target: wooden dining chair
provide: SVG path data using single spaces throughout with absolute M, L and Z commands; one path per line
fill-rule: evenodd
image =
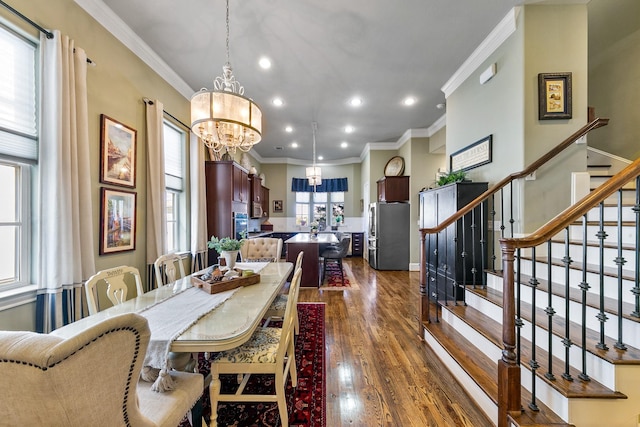
M 233 349 L 217 353 L 211 364 L 211 383 L 210 387 L 211 407 L 211 426 L 217 427 L 217 405 L 219 401 L 230 402 L 277 402 L 282 426 L 288 426 L 288 414 L 285 393 L 287 380 L 290 375 L 293 388 L 297 386 L 297 376 L 295 360 L 293 325 L 294 321 L 294 305 L 297 300 L 302 270 L 298 269 L 294 274 L 291 284 L 288 304 L 285 311 L 282 328 L 258 328 L 252 337 L 244 344 Z M 251 374 L 273 374 L 275 378 L 275 394 L 242 394 Z M 232 394 L 221 394 L 221 387 L 220 374 L 235 374 L 242 375 L 242 380 L 236 392 Z
M 186 276 L 183 257 L 175 253 L 171 253 L 159 256 L 154 263 L 154 269 L 156 285 L 158 287 L 166 285 Z
M 278 294 L 268 309 L 265 315 L 266 321 L 264 326 L 269 326 L 270 322 L 277 319 L 278 320 L 284 317 L 286 306 L 289 298 L 289 294 L 291 294 L 291 284 L 290 284 L 288 293 L 284 293 Z M 299 334 L 299 320 L 297 308 L 297 300 L 294 309 L 294 332 L 296 336 Z M 302 264 L 304 253 L 304 251 L 299 251 L 294 268 L 294 272 L 302 268 Z
M 91 315 L 98 313 L 100 304 L 99 291 L 104 291 L 104 294 L 113 305 L 119 304 L 127 300 L 128 291 L 128 287 L 125 281 L 125 277 L 131 277 L 135 282 L 136 289 L 138 297 L 144 293 L 141 277 L 138 269 L 130 266 L 120 266 L 100 271 L 89 278 L 85 283 L 85 292 L 90 316 Z

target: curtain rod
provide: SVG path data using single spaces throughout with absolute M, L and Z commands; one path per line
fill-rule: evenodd
M 54 38 L 54 34 L 41 26 L 5 2 L 0 0 L 0 5 L 4 7 L 12 13 L 20 18 L 32 26 L 40 31 L 41 33 L 45 34 L 48 39 Z M 91 58 L 87 58 L 87 63 L 93 66 L 97 64 L 90 59 Z
M 163 109 L 163 113 L 167 115 L 177 122 L 185 127 L 185 128 L 189 129 L 192 128 L 188 125 L 184 123 L 179 119 L 170 113 Z M 144 97 L 143 100 L 145 103 L 149 103 L 151 105 L 155 104 L 154 103 L 154 101 L 148 98 Z

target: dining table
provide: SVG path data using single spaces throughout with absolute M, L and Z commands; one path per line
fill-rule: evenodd
M 260 282 L 230 291 L 230 296 L 210 311 L 203 314 L 192 324 L 171 341 L 169 349 L 172 352 L 218 352 L 238 347 L 246 342 L 260 325 L 269 307 L 284 285 L 293 268 L 293 264 L 288 262 L 271 262 L 267 263 L 237 263 L 235 268 L 255 270 L 260 276 Z M 195 293 L 198 299 L 202 299 L 213 298 L 220 294 L 209 294 L 201 289 L 191 290 L 194 286 L 190 274 L 172 283 L 153 290 L 87 317 L 78 320 L 53 331 L 49 334 L 65 338 L 69 338 L 108 318 L 126 313 L 137 313 L 143 315 L 152 309 L 160 315 L 148 318 L 151 331 L 151 341 L 154 341 L 154 323 L 162 323 L 162 314 L 166 314 L 166 319 L 170 318 L 179 301 L 178 295 L 188 292 Z M 201 275 L 205 270 L 193 274 Z

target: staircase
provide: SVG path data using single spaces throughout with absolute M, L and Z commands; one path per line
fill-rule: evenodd
M 500 390 L 499 383 L 508 377 L 499 375 L 499 366 L 505 357 L 505 334 L 503 326 L 503 290 L 505 279 L 501 271 L 486 271 L 486 286 L 465 286 L 465 301 L 435 301 L 427 296 L 423 301 L 423 309 L 430 313 L 422 322 L 423 338 L 496 426 L 514 426 L 640 427 L 640 333 L 638 251 L 640 212 L 636 178 L 592 209 L 583 217 L 540 245 L 515 250 L 514 285 L 516 340 L 515 358 L 519 373 L 521 410 L 507 411 L 506 422 L 501 417 L 498 405 L 508 399 L 506 383 Z M 591 184 L 594 190 L 609 178 L 607 168 L 599 164 L 599 173 L 592 172 Z

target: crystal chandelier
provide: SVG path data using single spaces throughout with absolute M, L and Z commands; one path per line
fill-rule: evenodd
M 316 139 L 317 123 L 313 121 L 312 125 L 313 137 L 313 165 L 306 168 L 306 177 L 308 180 L 309 185 L 314 186 L 314 187 L 320 185 L 322 181 L 321 176 L 321 171 L 320 167 L 316 166 Z
M 262 130 L 262 112 L 256 103 L 244 96 L 244 87 L 234 78 L 229 58 L 229 0 L 226 0 L 226 62 L 223 68 L 223 74 L 214 79 L 214 86 L 212 90 L 204 88 L 194 94 L 191 99 L 191 128 L 195 134 L 199 136 L 205 144 L 215 152 L 225 150 L 233 155 L 239 149 L 244 152 L 248 152 L 254 144 L 260 143 Z

